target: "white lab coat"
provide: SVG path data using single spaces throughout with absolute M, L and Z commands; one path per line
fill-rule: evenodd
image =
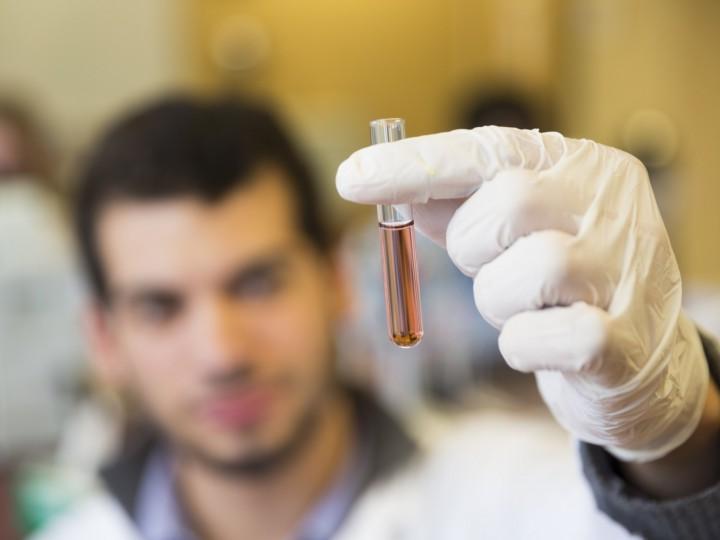
M 633 538 L 630 534 L 596 510 L 590 492 L 583 479 L 572 443 L 555 425 L 545 419 L 519 417 L 517 413 L 489 412 L 433 429 L 432 439 L 418 458 L 367 490 L 359 499 L 337 535 L 337 540 L 447 540 L 484 539 L 598 539 L 607 540 Z M 79 504 L 32 540 L 139 540 L 138 534 L 122 509 L 108 494 L 99 491 Z

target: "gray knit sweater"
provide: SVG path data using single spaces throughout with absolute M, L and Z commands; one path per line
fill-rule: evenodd
M 720 539 L 720 482 L 694 495 L 678 499 L 658 501 L 646 496 L 628 484 L 619 473 L 616 460 L 599 446 L 582 443 L 580 450 L 584 472 L 591 486 L 598 508 L 630 531 L 651 540 L 691 540 Z M 712 376 L 716 383 L 720 385 L 720 350 L 714 341 L 701 334 L 701 338 Z

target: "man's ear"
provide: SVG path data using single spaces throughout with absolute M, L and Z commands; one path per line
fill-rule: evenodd
M 83 321 L 90 354 L 90 363 L 94 373 L 101 385 L 117 390 L 126 386 L 128 377 L 126 365 L 121 357 L 116 336 L 112 327 L 109 310 L 97 301 L 93 301 L 85 307 Z

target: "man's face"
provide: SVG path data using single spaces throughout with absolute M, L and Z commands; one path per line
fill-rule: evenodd
M 119 366 L 132 390 L 140 397 L 149 414 L 179 447 L 214 464 L 240 466 L 261 462 L 293 445 L 313 424 L 333 386 L 332 344 L 333 326 L 339 310 L 337 282 L 331 265 L 316 252 L 299 228 L 294 200 L 279 171 L 268 167 L 255 174 L 251 181 L 212 205 L 191 197 L 145 202 L 112 202 L 101 214 L 98 226 L 98 246 L 110 293 L 110 307 L 101 314 L 100 339 L 106 354 Z

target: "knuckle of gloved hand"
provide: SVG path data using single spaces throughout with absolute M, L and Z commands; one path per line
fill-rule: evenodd
M 608 170 L 611 171 L 616 181 L 621 182 L 626 190 L 634 191 L 639 189 L 642 191 L 648 190 L 652 191 L 650 184 L 649 174 L 645 165 L 640 159 L 633 155 L 620 149 L 609 147 L 605 147 L 608 153 L 607 164 Z
M 467 276 L 472 277 L 476 275 L 478 269 L 471 259 L 472 255 L 473 246 L 470 240 L 464 232 L 453 226 L 452 220 L 447 229 L 445 239 L 446 249 L 449 257 L 453 263 L 461 272 Z
M 522 129 L 492 125 L 473 128 L 472 132 L 479 141 L 481 146 L 490 149 L 500 167 L 525 166 L 529 158 L 528 154 L 533 155 L 540 153 L 536 148 L 541 138 L 538 132 Z
M 540 208 L 539 194 L 535 187 L 537 174 L 533 171 L 528 171 L 520 169 L 513 169 L 500 172 L 497 176 L 488 186 L 488 191 L 493 190 L 498 208 L 497 214 L 501 222 L 499 226 L 509 231 L 520 234 L 531 229 L 530 224 Z M 512 240 L 512 236 L 504 239 L 504 247 L 508 246 Z
M 474 279 L 473 286 L 473 292 L 476 308 L 482 317 L 492 326 L 498 329 L 502 327 L 506 319 L 497 304 L 497 287 L 494 286 L 493 281 L 489 276 L 490 273 L 488 265 L 484 265 L 480 269 Z
M 517 242 L 524 241 L 530 244 L 528 251 L 528 258 L 524 262 L 535 267 L 543 278 L 546 286 L 553 290 L 557 290 L 581 271 L 581 261 L 574 256 L 572 238 L 558 231 L 548 230 L 532 234 Z
M 501 331 L 498 341 L 498 347 L 504 360 L 509 367 L 514 370 L 526 373 L 530 371 L 526 368 L 522 359 L 521 355 L 517 354 L 515 348 L 515 344 L 507 338 L 507 334 Z
M 601 374 L 606 375 L 609 370 L 613 370 L 615 366 L 612 362 L 608 361 L 608 353 L 611 341 L 611 323 L 607 315 L 599 309 L 583 303 L 578 303 L 571 307 L 575 312 L 575 329 L 574 333 L 577 337 L 576 352 L 574 360 L 575 368 L 580 374 L 597 375 Z
M 445 236 L 445 244 L 448 255 L 455 266 L 468 277 L 475 277 L 480 267 L 490 255 L 487 248 L 490 243 L 488 235 L 492 234 L 489 227 L 479 226 L 477 221 L 479 217 L 473 209 L 472 199 L 464 204 L 455 214 L 448 224 Z
M 643 162 L 638 158 L 636 156 L 625 151 L 617 148 L 611 148 L 615 156 L 619 163 L 622 163 L 626 167 L 634 172 L 643 174 L 647 175 L 647 169 Z
M 536 174 L 532 171 L 526 171 L 519 169 L 500 171 L 493 180 L 483 184 L 479 190 L 459 208 L 448 225 L 446 236 L 446 245 L 449 256 L 456 266 L 467 275 L 474 276 L 478 271 L 480 264 L 487 262 L 511 246 L 514 241 L 532 229 L 532 224 L 540 206 L 538 193 L 533 184 Z

